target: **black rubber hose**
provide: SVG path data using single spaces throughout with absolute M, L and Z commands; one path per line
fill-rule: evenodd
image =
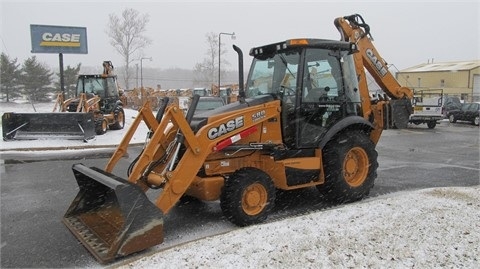
M 169 97 L 165 97 L 161 99 L 161 104 L 157 113 L 156 118 L 157 122 L 160 123 L 163 116 L 166 108 L 169 102 Z
M 188 110 L 186 117 L 187 122 L 190 124 L 193 118 L 193 116 L 200 98 L 200 95 L 196 94 L 193 97 L 192 102 L 189 109 Z

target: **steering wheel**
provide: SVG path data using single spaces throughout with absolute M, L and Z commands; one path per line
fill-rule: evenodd
M 294 96 L 296 92 L 295 91 L 295 90 L 291 88 L 284 85 L 280 85 L 281 90 L 280 91 L 285 95 L 290 96 Z

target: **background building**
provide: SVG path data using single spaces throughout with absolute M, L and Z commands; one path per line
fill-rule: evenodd
M 444 95 L 449 96 L 455 96 L 466 102 L 480 102 L 480 60 L 473 60 L 471 61 L 465 61 L 430 63 L 421 64 L 397 72 L 396 77 L 401 85 L 417 90 L 439 89 L 443 90 Z

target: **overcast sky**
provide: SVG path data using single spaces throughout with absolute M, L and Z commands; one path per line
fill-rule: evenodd
M 146 35 L 153 40 L 152 44 L 144 50 L 143 56 L 154 58 L 151 62 L 143 60 L 143 67 L 169 68 L 174 67 L 191 69 L 197 63 L 204 59 L 207 48 L 205 35 L 210 32 L 235 32 L 237 38 L 233 40 L 222 34 L 222 42 L 229 51 L 224 56 L 231 64 L 229 69 L 236 69 L 236 54 L 231 48 L 232 43 L 238 45 L 247 57 L 251 47 L 298 37 L 324 38 L 338 40 L 340 36 L 333 24 L 334 18 L 355 13 L 360 13 L 370 26 L 375 45 L 381 55 L 389 64 L 394 64 L 399 70 L 432 60 L 436 62 L 480 59 L 480 1 L 377 1 L 261 1 L 159 1 L 94 1 L 90 0 L 76 1 L 46 1 L 0 0 L 1 23 L 0 27 L 1 51 L 21 62 L 34 55 L 43 63 L 51 67 L 58 67 L 58 54 L 31 54 L 30 24 L 86 27 L 88 39 L 88 54 L 64 54 L 64 65 L 100 66 L 103 60 L 111 60 L 115 66 L 123 65 L 120 55 L 113 49 L 105 32 L 107 27 L 109 14 L 115 13 L 118 17 L 125 8 L 132 8 L 150 16 Z M 251 62 L 247 59 L 246 65 Z

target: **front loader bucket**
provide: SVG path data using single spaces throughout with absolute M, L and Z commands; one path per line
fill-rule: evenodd
M 89 168 L 81 164 L 75 164 L 72 168 L 79 187 L 79 192 L 64 216 L 63 222 L 84 246 L 102 263 L 106 263 L 120 257 L 143 250 L 163 242 L 163 214 L 147 197 L 140 187 L 114 175 L 94 167 Z
M 17 113 L 9 112 L 2 115 L 2 131 L 4 140 L 15 140 L 54 139 L 74 139 L 87 140 L 95 137 L 95 125 L 93 113 L 65 112 L 39 113 Z

